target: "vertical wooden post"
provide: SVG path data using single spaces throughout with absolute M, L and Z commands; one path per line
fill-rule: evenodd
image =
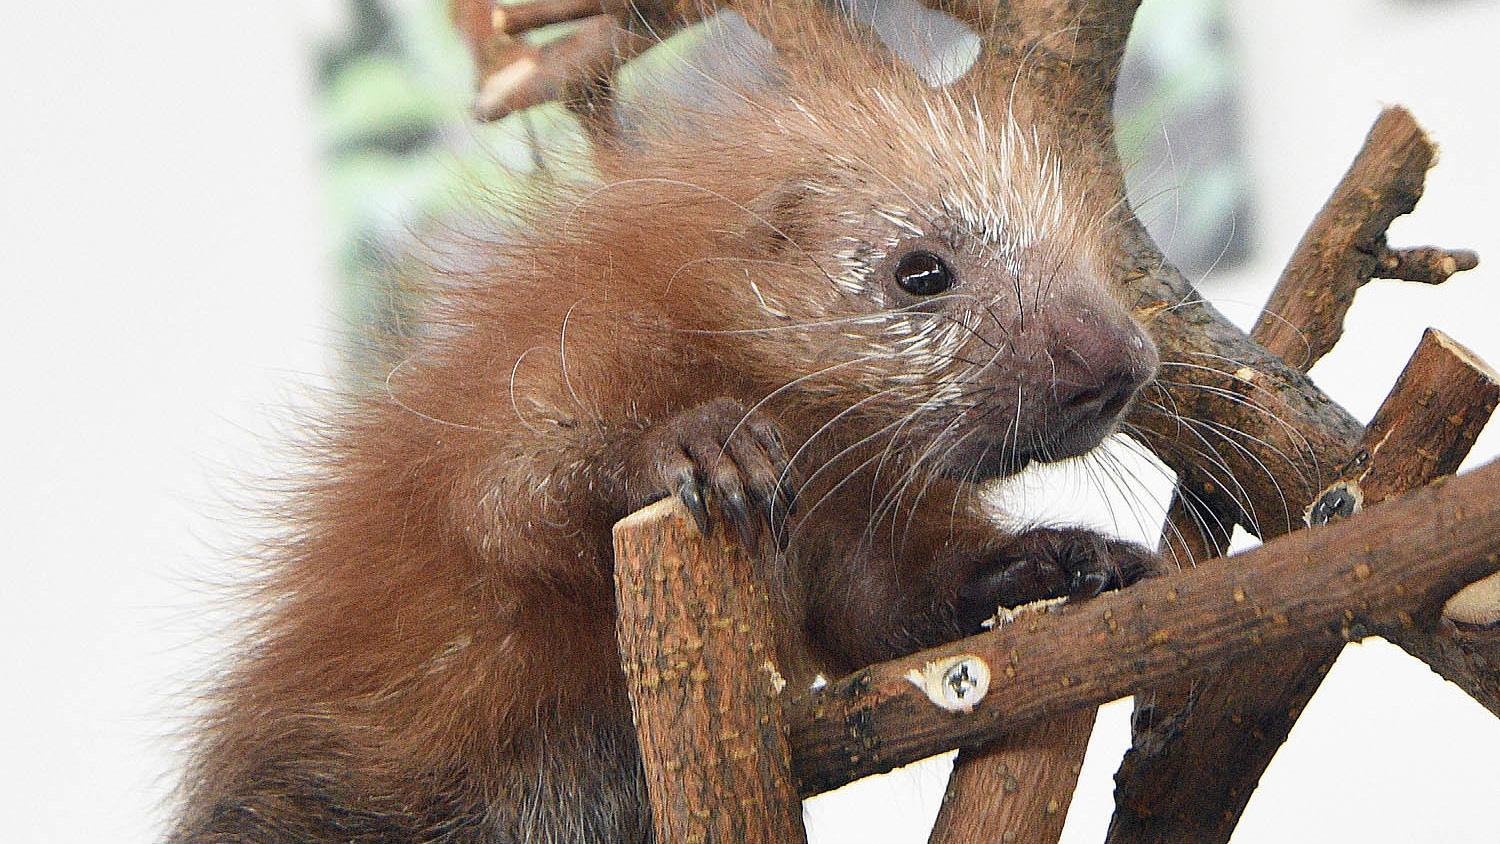
M 801 804 L 791 773 L 789 749 L 781 719 L 780 696 L 785 684 L 776 666 L 771 616 L 767 597 L 749 559 L 718 530 L 704 538 L 675 497 L 639 511 L 615 525 L 615 577 L 618 612 L 617 630 L 659 844 L 798 844 L 805 841 Z
M 1008 734 L 981 749 L 960 751 L 929 844 L 1045 844 L 1059 840 L 1077 782 L 1097 710 L 1084 707 Z

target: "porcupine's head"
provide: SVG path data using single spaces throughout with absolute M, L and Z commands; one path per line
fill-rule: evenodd
M 1154 344 L 1123 304 L 1123 291 L 1107 263 L 1111 190 L 1097 186 L 1069 149 L 1074 143 L 1047 113 L 1046 95 L 1024 84 L 936 86 L 850 37 L 848 47 L 824 32 L 786 51 L 778 96 L 747 111 L 738 149 L 747 169 L 770 168 L 775 186 L 750 200 L 764 240 L 754 268 L 733 267 L 747 295 L 743 328 L 778 338 L 763 345 L 799 395 L 823 399 L 830 430 L 845 427 L 944 474 L 978 481 L 1012 474 L 1034 460 L 1051 461 L 1083 454 L 1109 435 L 1158 366 Z

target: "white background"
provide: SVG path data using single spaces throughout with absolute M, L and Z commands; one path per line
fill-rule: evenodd
M 5 842 L 155 841 L 174 767 L 171 738 L 191 704 L 182 690 L 218 647 L 211 634 L 226 617 L 212 584 L 233 575 L 232 553 L 255 529 L 232 504 L 252 494 L 240 484 L 274 464 L 279 422 L 325 374 L 334 330 L 310 95 L 309 41 L 333 2 L 7 3 L 0 13 L 0 350 L 0 831 Z M 1406 103 L 1444 146 L 1419 213 L 1396 224 L 1393 242 L 1472 246 L 1494 262 L 1439 289 L 1378 282 L 1361 293 L 1342 344 L 1314 373 L 1324 388 L 1358 416 L 1369 417 L 1427 325 L 1439 326 L 1492 361 L 1500 361 L 1500 233 L 1493 208 L 1500 191 L 1499 7 L 1488 2 L 1400 3 L 1393 0 L 1240 0 L 1233 5 L 1245 60 L 1248 136 L 1259 200 L 1259 253 L 1250 268 L 1210 279 L 1209 294 L 1247 324 L 1304 227 L 1342 173 L 1382 103 Z M 1235 841 L 1496 842 L 1500 832 L 1500 723 L 1392 648 L 1377 644 L 1348 650 L 1274 763 Z M 917 773 L 873 781 L 812 804 L 817 841 L 919 842 L 941 796 L 942 772 L 932 765 Z M 1109 813 L 1109 777 L 1125 744 L 1125 705 L 1105 709 L 1066 840 L 1098 842 Z M 1494 430 L 1482 437 L 1471 464 L 1500 452 Z

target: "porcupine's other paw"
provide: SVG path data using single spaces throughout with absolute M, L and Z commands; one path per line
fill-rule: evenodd
M 647 430 L 640 441 L 634 467 L 635 496 L 641 504 L 671 495 L 679 496 L 705 535 L 709 533 L 716 518 L 723 518 L 726 528 L 735 530 L 747 548 L 754 548 L 769 526 L 780 540 L 785 537 L 784 522 L 794 505 L 794 485 L 788 469 L 789 457 L 777 425 L 758 412 L 752 412 L 733 399 L 718 398 L 684 411 Z
M 988 564 L 980 567 L 962 589 L 959 599 L 959 615 L 967 622 L 977 623 L 992 616 L 1001 607 L 1013 608 L 1039 600 L 1064 597 L 1074 600 L 1086 599 L 1163 573 L 1165 566 L 1160 556 L 1147 548 L 1083 529 L 1060 528 L 1039 528 L 1021 534 L 1000 550 Z

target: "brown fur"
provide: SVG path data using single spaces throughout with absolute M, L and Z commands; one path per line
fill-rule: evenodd
M 737 112 L 649 134 L 640 148 L 608 152 L 601 181 L 572 187 L 551 182 L 518 213 L 523 223 L 474 248 L 479 265 L 434 281 L 440 292 L 419 336 L 397 344 L 388 378 L 332 410 L 264 582 L 257 628 L 219 690 L 189 773 L 175 842 L 646 842 L 650 835 L 628 706 L 614 645 L 610 525 L 664 489 L 637 461 L 642 441 L 717 397 L 778 426 L 803 486 L 794 518 L 771 518 L 785 553 L 768 541 L 757 547 L 783 619 L 783 657 L 797 683 L 971 631 L 975 603 L 1069 591 L 1056 572 L 1088 568 L 1068 559 L 1087 546 L 1094 564 L 1125 552 L 1079 531 L 1001 532 L 981 515 L 974 468 L 935 468 L 960 431 L 995 426 L 1001 450 L 1041 438 L 1059 382 L 1053 354 L 1077 315 L 1079 346 L 1129 323 L 1098 279 L 1101 219 L 1059 136 L 1029 135 L 1038 117 L 957 91 L 937 93 L 825 22 L 800 49 L 784 48 L 786 80 L 776 91 L 747 91 Z M 952 246 L 961 275 L 984 287 L 942 319 L 969 325 L 958 352 L 896 389 L 912 358 L 865 353 L 891 339 L 847 318 L 896 308 L 835 291 L 824 276 L 849 240 L 878 245 L 899 237 L 873 209 L 948 196 L 998 166 L 994 133 L 981 148 L 974 101 L 995 134 L 1014 116 L 1028 155 L 1061 151 L 1064 218 L 1016 257 L 1024 271 L 1012 279 L 958 223 L 929 236 Z M 1013 147 L 1012 199 L 986 194 L 1008 215 L 1021 214 L 1043 181 Z M 971 377 L 973 388 L 891 432 L 935 387 Z M 873 255 L 872 284 L 884 283 L 889 256 Z M 1037 397 L 1014 407 L 1014 383 L 1037 388 Z M 953 137 L 935 141 L 930 106 Z

